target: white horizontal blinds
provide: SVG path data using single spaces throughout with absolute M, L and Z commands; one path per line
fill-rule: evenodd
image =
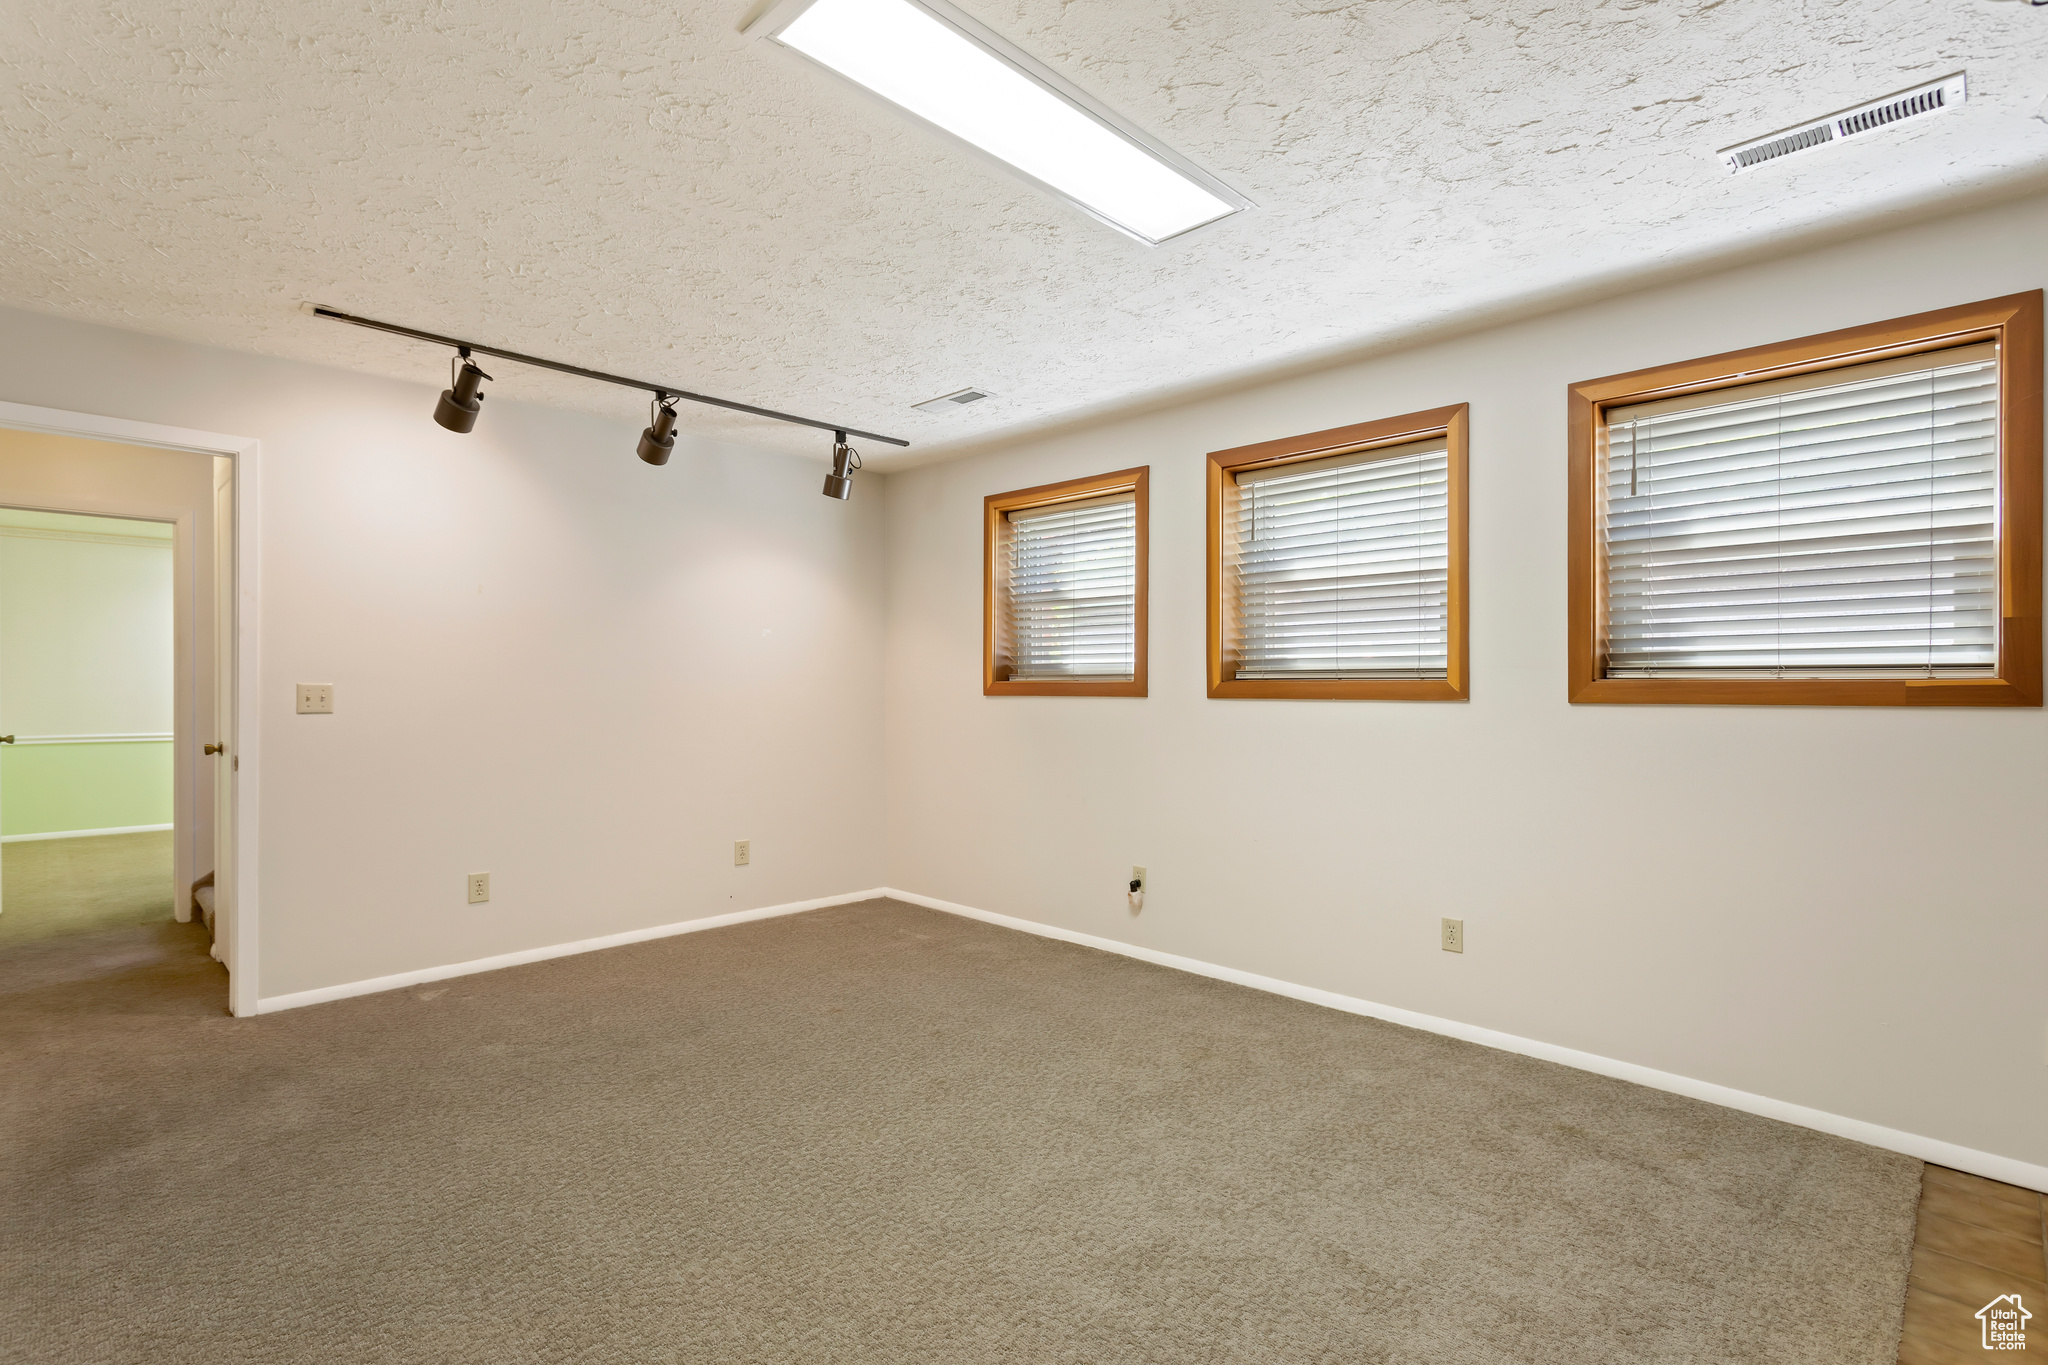
M 1262 471 L 1241 471 L 1238 484 L 1235 568 L 1238 679 L 1387 678 L 1444 678 L 1448 667 L 1448 452 L 1442 438 Z
M 1997 655 L 1997 367 L 1995 346 L 1985 343 L 1609 411 L 1606 467 L 1607 677 L 1981 677 L 1994 675 Z
M 1110 497 L 1015 511 L 1009 514 L 1007 605 L 1008 645 L 1012 679 L 1062 679 L 1129 680 L 1135 675 L 1137 535 L 1135 494 L 1125 493 Z

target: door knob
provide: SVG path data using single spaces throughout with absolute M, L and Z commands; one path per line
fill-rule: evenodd
M 221 743 L 209 743 L 204 746 L 204 754 L 209 755 L 221 754 L 225 752 L 225 745 Z
M 12 744 L 16 742 L 16 737 L 10 733 L 10 735 L 0 736 L 0 743 Z

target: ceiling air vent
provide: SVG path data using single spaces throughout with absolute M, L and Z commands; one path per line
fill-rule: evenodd
M 912 405 L 914 409 L 929 412 L 944 412 L 958 406 L 963 406 L 994 396 L 984 391 L 970 388 Z
M 1960 73 L 1875 100 L 1793 129 L 1740 144 L 1719 154 L 1730 173 L 1738 173 L 1787 157 L 1826 148 L 1873 131 L 1961 106 L 1968 99 L 1965 75 Z

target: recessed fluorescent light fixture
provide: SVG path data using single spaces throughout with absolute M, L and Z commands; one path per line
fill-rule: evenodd
M 744 30 L 753 37 L 765 36 L 811 59 L 1140 241 L 1155 245 L 1250 207 L 1249 201 L 1130 125 L 1013 45 L 941 0 L 779 0 Z

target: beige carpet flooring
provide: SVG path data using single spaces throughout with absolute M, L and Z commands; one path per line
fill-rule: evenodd
M 69 1362 L 1218 1362 L 1441 1365 L 1729 1362 L 1891 1365 L 1898 1341 L 1920 1166 L 1907 1158 L 1659 1092 L 883 900 L 669 939 L 247 1020 L 223 1016 L 224 980 L 196 926 L 169 924 L 50 940 L 0 957 L 0 1359 Z
M 0 844 L 0 946 L 48 937 L 167 920 L 173 917 L 173 831 L 164 831 Z

